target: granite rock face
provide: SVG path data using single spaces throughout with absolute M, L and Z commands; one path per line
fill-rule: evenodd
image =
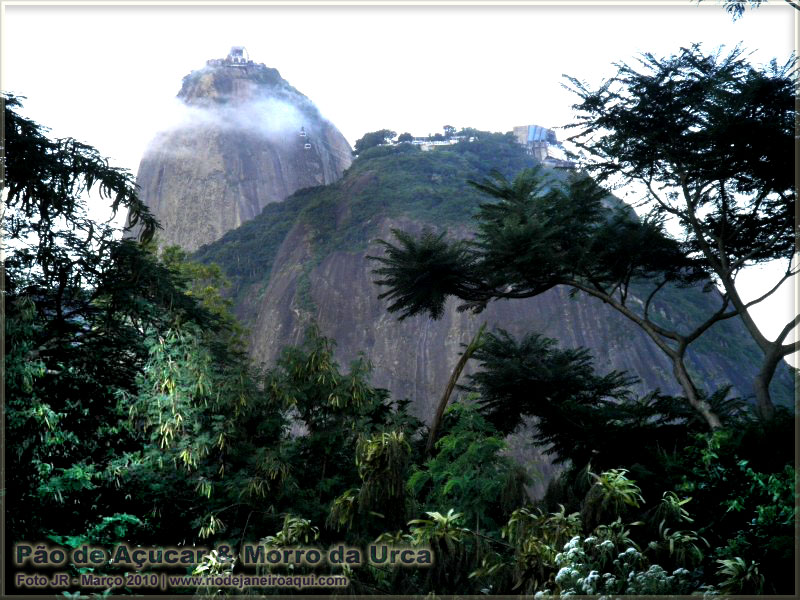
M 477 179 L 500 162 L 495 157 L 507 151 L 505 167 L 510 175 L 529 165 L 524 156 L 516 160 L 516 146 L 490 145 L 484 140 L 447 150 L 416 152 L 399 148 L 376 148 L 362 153 L 339 181 L 329 185 L 297 192 L 283 202 L 267 206 L 261 214 L 194 254 L 199 261 L 219 263 L 232 282 L 233 310 L 249 329 L 249 352 L 256 363 L 272 366 L 284 347 L 302 343 L 307 326 L 315 322 L 322 334 L 336 341 L 336 359 L 343 368 L 362 354 L 373 363 L 372 384 L 389 390 L 393 399 L 410 399 L 412 413 L 430 424 L 443 390 L 464 348 L 485 320 L 489 330 L 504 329 L 517 338 L 535 332 L 557 340 L 561 347 L 588 347 L 598 373 L 622 369 L 640 380 L 633 391 L 643 395 L 655 389 L 678 396 L 681 392 L 669 361 L 643 331 L 600 301 L 559 286 L 535 298 L 492 302 L 482 314 L 457 311 L 458 302 L 451 298 L 440 320 L 418 316 L 401 321 L 388 310 L 373 272 L 377 265 L 368 258 L 384 252 L 377 240 L 392 240 L 392 229 L 417 234 L 427 227 L 461 240 L 475 230 L 471 215 L 485 198 L 464 181 Z M 729 319 L 714 326 L 689 350 L 688 369 L 707 393 L 731 384 L 736 395 L 752 396 L 752 380 L 759 368 L 760 352 L 738 319 Z M 679 289 L 666 286 L 650 306 L 666 326 L 689 331 L 720 306 L 719 292 L 701 287 Z M 536 464 L 543 478 L 531 493 L 539 496 L 556 469 L 535 449 L 528 446 L 525 434 L 511 437 L 511 454 L 524 465 Z M 781 369 L 772 384 L 775 401 L 792 401 L 792 379 L 788 369 Z M 462 375 L 461 384 L 478 366 L 471 360 Z M 637 293 L 629 301 L 641 305 L 647 294 Z
M 261 215 L 196 253 L 199 260 L 218 263 L 233 281 L 234 311 L 250 329 L 249 350 L 256 362 L 272 365 L 284 346 L 301 344 L 307 325 L 315 321 L 322 334 L 337 341 L 337 359 L 344 367 L 362 352 L 374 365 L 372 384 L 389 389 L 393 398 L 409 398 L 414 414 L 429 422 L 459 355 L 485 320 L 489 330 L 502 328 L 518 338 L 534 332 L 556 340 L 561 347 L 584 347 L 590 350 L 598 373 L 623 370 L 640 379 L 634 390 L 641 395 L 657 389 L 669 394 L 681 395 L 670 361 L 641 329 L 601 301 L 560 286 L 534 298 L 491 302 L 481 314 L 457 311 L 458 301 L 451 299 L 439 321 L 421 315 L 401 321 L 388 310 L 372 271 L 377 265 L 367 257 L 380 255 L 384 248 L 374 240 L 393 240 L 392 229 L 416 234 L 429 227 L 456 239 L 468 237 L 475 228 L 469 214 L 485 198 L 470 186 L 461 187 L 465 178 L 478 179 L 471 169 L 491 164 L 475 143 L 456 151 L 389 153 L 389 149 L 359 157 L 342 179 L 328 186 L 306 190 L 264 210 Z M 687 366 L 700 387 L 709 393 L 729 384 L 738 396 L 752 396 L 752 381 L 760 366 L 761 353 L 737 318 L 718 323 L 689 349 Z M 650 309 L 663 326 L 689 332 L 719 308 L 721 299 L 717 290 L 700 285 L 688 288 L 666 287 L 656 297 Z M 775 402 L 791 402 L 793 385 L 788 369 L 781 369 L 771 384 Z M 633 291 L 628 304 L 641 308 L 650 288 Z M 464 376 L 477 366 L 470 361 Z
M 355 252 L 334 251 L 316 261 L 310 231 L 300 223 L 291 228 L 277 252 L 269 281 L 253 288 L 239 303 L 240 310 L 250 307 L 250 353 L 257 362 L 272 364 L 284 346 L 302 343 L 305 326 L 313 320 L 323 334 L 337 341 L 337 360 L 345 366 L 363 352 L 375 365 L 372 384 L 391 390 L 393 398 L 410 398 L 413 412 L 421 419 L 429 423 L 453 369 L 462 352 L 485 320 L 489 330 L 504 329 L 518 338 L 533 332 L 558 340 L 560 347 L 586 347 L 591 351 L 597 372 L 604 374 L 612 370 L 623 370 L 641 379 L 633 388 L 641 395 L 658 388 L 667 393 L 681 395 L 670 361 L 640 329 L 599 300 L 583 295 L 570 298 L 570 290 L 562 285 L 534 298 L 493 302 L 480 314 L 457 311 L 458 301 L 451 298 L 440 320 L 417 316 L 401 321 L 387 311 L 371 271 L 376 266 L 367 257 L 382 252 L 377 246 Z M 731 383 L 735 394 L 749 396 L 758 364 L 752 357 L 753 345 L 740 323 L 723 323 L 696 349 L 690 351 L 690 368 L 708 392 Z M 386 218 L 377 221 L 375 237 L 390 240 L 392 228 L 417 233 L 429 224 L 405 218 Z M 679 291 L 698 314 L 713 309 L 719 301 L 717 294 L 690 289 Z M 774 392 L 780 394 L 790 383 L 787 372 L 782 371 L 773 383 Z M 476 362 L 468 361 L 460 383 L 475 370 Z M 669 311 L 668 303 L 655 303 L 656 311 Z
M 322 116 L 310 100 L 287 83 L 276 70 L 257 64 L 233 65 L 219 59 L 185 77 L 178 96 L 181 114 L 175 126 L 157 135 L 142 158 L 137 177 L 141 197 L 164 227 L 157 234 L 160 245 L 177 244 L 190 251 L 218 239 L 225 233 L 258 215 L 265 205 L 283 200 L 297 190 L 330 183 L 338 179 L 351 163 L 351 148 L 340 132 Z

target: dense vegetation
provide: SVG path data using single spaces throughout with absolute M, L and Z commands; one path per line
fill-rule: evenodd
M 697 274 L 658 227 L 615 212 L 594 181 L 554 174 L 544 190 L 529 158 L 507 135 L 476 132 L 478 139 L 426 154 L 407 144 L 366 148 L 340 183 L 299 192 L 198 253 L 199 263 L 175 247 L 158 252 L 148 240 L 158 225 L 137 198 L 130 174 L 109 166 L 94 149 L 69 140 L 49 140 L 42 126 L 18 114 L 19 100 L 6 96 L 5 263 L 5 560 L 8 574 L 38 569 L 15 564 L 14 543 L 25 541 L 77 548 L 87 546 L 240 548 L 248 541 L 267 550 L 383 544 L 414 549 L 422 563 L 412 568 L 382 562 L 330 565 L 249 566 L 229 552 L 210 551 L 187 567 L 144 565 L 142 572 L 342 574 L 350 578 L 347 588 L 246 587 L 246 593 L 447 594 L 792 594 L 794 584 L 796 475 L 793 464 L 794 412 L 778 405 L 768 416 L 726 389 L 705 391 L 701 399 L 717 420 L 715 427 L 686 397 L 634 393 L 624 372 L 599 372 L 587 350 L 563 348 L 534 332 L 517 340 L 503 331 L 486 332 L 472 357 L 482 367 L 465 383 L 461 399 L 448 407 L 430 448 L 427 428 L 408 412 L 408 403 L 369 383 L 371 364 L 363 357 L 343 369 L 335 362 L 335 344 L 311 325 L 301 346 L 286 348 L 276 363 L 261 371 L 246 358 L 242 327 L 231 314 L 225 273 L 232 279 L 234 296 L 262 282 L 285 235 L 298 223 L 313 235 L 315 251 L 364 249 L 371 238 L 370 223 L 380 215 L 403 215 L 462 228 L 476 215 L 483 232 L 508 234 L 493 250 L 428 232 L 420 241 L 400 233 L 403 246 L 383 276 L 404 276 L 409 253 L 428 266 L 441 260 L 449 278 L 392 295 L 399 309 L 438 311 L 440 296 L 455 293 L 478 306 L 514 289 L 521 272 L 543 286 L 553 283 L 541 274 L 573 277 L 590 273 L 603 284 L 625 273 L 632 290 L 654 273 L 670 272 L 673 284 L 696 283 Z M 530 475 L 509 457 L 505 436 L 531 420 L 537 424 L 529 440 L 564 467 L 543 498 L 532 502 L 525 490 Z M 93 188 L 146 224 L 144 239 L 119 241 L 112 227 L 89 218 L 82 193 Z M 524 264 L 542 245 L 514 253 L 514 240 L 542 241 L 529 230 L 542 225 L 541 213 L 563 227 L 546 264 Z M 139 571 L 119 561 L 95 566 L 65 565 L 57 570 L 98 575 Z M 634 266 L 610 260 L 623 240 L 604 226 L 622 228 L 647 247 L 624 247 Z M 239 592 L 235 588 L 183 586 L 168 591 L 220 595 Z M 670 303 L 661 302 L 660 328 L 676 327 L 688 315 L 667 315 Z M 691 306 L 693 289 L 672 285 L 667 292 Z M 157 592 L 123 585 L 113 593 Z M 495 183 L 467 184 L 488 176 L 496 168 Z M 66 592 L 104 593 L 71 584 Z
M 233 298 L 238 298 L 248 285 L 267 282 L 275 254 L 291 227 L 298 224 L 312 230 L 318 255 L 322 256 L 332 249 L 355 251 L 366 247 L 374 236 L 375 218 L 379 216 L 405 216 L 444 225 L 467 223 L 483 199 L 466 181 L 486 177 L 495 168 L 510 177 L 521 169 L 533 166 L 534 162 L 509 134 L 482 132 L 480 139 L 472 143 L 463 142 L 435 152 L 424 152 L 409 144 L 371 147 L 360 154 L 342 180 L 331 185 L 301 190 L 282 202 L 267 205 L 258 217 L 227 233 L 219 240 L 200 249 L 195 256 L 199 261 L 219 264 L 231 281 Z M 336 217 L 346 205 L 346 217 Z
M 341 180 L 331 185 L 300 190 L 283 202 L 267 205 L 258 217 L 227 233 L 218 241 L 201 248 L 194 256 L 202 262 L 218 264 L 231 282 L 230 296 L 239 317 L 246 322 L 254 317 L 253 308 L 269 284 L 273 260 L 293 228 L 311 241 L 315 261 L 321 261 L 333 251 L 378 253 L 373 242 L 378 235 L 377 226 L 383 218 L 403 219 L 453 234 L 466 234 L 488 198 L 483 192 L 467 182 L 484 180 L 496 171 L 509 179 L 536 164 L 511 135 L 468 130 L 477 141 L 466 141 L 426 153 L 409 144 L 377 146 L 364 151 L 354 162 Z M 653 301 L 650 316 L 658 325 L 686 335 L 703 323 L 708 313 L 715 311 L 718 296 L 709 288 L 702 292 L 703 282 L 688 290 L 671 283 L 661 287 Z M 730 361 L 758 365 L 759 350 L 735 320 L 728 319 L 718 323 L 692 344 L 686 351 L 687 369 L 693 373 L 709 372 L 699 366 L 704 356 L 726 356 Z M 778 404 L 792 404 L 793 382 L 786 369 L 781 369 L 772 383 L 773 394 Z M 632 279 L 630 296 L 645 300 L 653 286 Z M 751 382 L 744 372 L 726 373 L 738 390 L 750 389 Z M 556 182 L 567 181 L 567 171 L 543 168 L 540 173 Z M 623 216 L 630 213 L 620 201 L 604 192 L 601 200 L 604 206 L 619 207 Z M 619 333 L 621 344 L 628 334 L 623 330 Z M 575 207 L 577 219 L 587 217 Z M 570 236 L 570 222 L 566 222 L 565 235 Z

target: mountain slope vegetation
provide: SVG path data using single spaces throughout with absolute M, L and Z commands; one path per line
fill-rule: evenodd
M 302 265 L 304 275 L 294 295 L 313 317 L 324 322 L 332 290 L 319 288 L 323 270 L 333 259 L 348 263 L 348 277 L 367 277 L 367 270 L 373 267 L 363 257 L 381 252 L 374 239 L 387 235 L 387 228 L 397 226 L 465 234 L 470 229 L 481 204 L 488 198 L 468 182 L 484 180 L 494 172 L 508 178 L 537 165 L 510 134 L 480 132 L 479 139 L 424 153 L 410 144 L 370 147 L 357 158 L 341 180 L 329 185 L 300 190 L 283 202 L 267 206 L 260 215 L 195 253 L 197 261 L 219 264 L 230 281 L 234 312 L 251 325 L 259 320 L 260 306 L 270 285 L 276 285 L 272 267 L 279 252 L 289 255 L 298 243 L 306 244 L 307 261 Z M 688 350 L 688 369 L 707 382 L 709 392 L 730 382 L 741 396 L 751 394 L 749 378 L 756 364 L 758 350 L 735 319 L 719 323 Z M 691 289 L 669 285 L 662 289 L 652 305 L 656 321 L 684 332 L 702 322 L 705 313 L 718 302 L 716 291 L 700 285 Z M 589 303 L 589 315 L 565 315 L 558 328 L 547 333 L 558 338 L 564 329 L 570 329 L 578 344 L 591 347 L 597 352 L 614 352 L 631 333 L 629 325 Z M 645 358 L 632 367 L 612 362 L 610 366 L 627 368 L 646 382 L 642 389 L 658 387 L 673 391 L 669 365 Z M 793 384 L 787 369 L 783 369 L 772 385 L 777 403 L 791 403 Z M 566 289 L 558 299 L 549 297 L 541 302 L 555 311 L 560 304 L 569 312 L 586 300 L 566 298 Z M 506 309 L 535 325 L 540 305 L 511 305 Z M 379 383 L 391 387 L 397 378 L 380 379 L 385 360 L 379 352 L 360 346 L 375 364 Z M 602 340 L 590 343 L 592 322 L 570 323 L 576 318 L 596 320 L 610 331 L 599 334 Z M 350 328 L 375 327 L 367 317 L 348 316 Z M 544 168 L 545 175 L 557 181 L 566 181 L 568 171 Z M 646 284 L 632 285 L 632 293 L 644 302 L 650 290 Z M 610 194 L 603 202 L 607 207 L 624 209 L 625 205 Z M 280 277 L 286 277 L 292 262 L 282 266 Z M 504 326 L 502 317 L 495 317 L 491 311 L 486 314 Z M 374 297 L 376 291 L 364 289 L 364 295 Z M 268 360 L 273 354 L 261 352 L 257 355 Z M 642 357 L 649 357 L 651 350 L 642 350 Z M 347 287 L 347 281 L 330 284 Z M 345 357 L 357 354 L 344 349 Z

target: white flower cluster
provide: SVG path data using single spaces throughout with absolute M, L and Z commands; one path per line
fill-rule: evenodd
M 689 583 L 689 571 L 682 568 L 677 569 L 670 575 L 659 565 L 650 565 L 645 571 L 641 570 L 647 563 L 643 554 L 633 546 L 629 546 L 608 565 L 608 560 L 616 549 L 613 541 L 592 536 L 583 539 L 579 536 L 574 536 L 555 557 L 556 565 L 560 567 L 555 577 L 559 595 L 568 596 L 574 595 L 643 594 L 660 594 L 664 595 L 678 593 L 686 590 Z M 535 598 L 542 598 L 553 593 L 550 589 L 546 589 L 536 593 Z M 613 572 L 600 572 L 613 565 Z
M 688 582 L 689 571 L 683 568 L 678 568 L 670 576 L 660 565 L 652 565 L 644 572 L 631 572 L 628 577 L 628 586 L 625 591 L 625 594 L 637 595 L 667 595 L 681 592 Z

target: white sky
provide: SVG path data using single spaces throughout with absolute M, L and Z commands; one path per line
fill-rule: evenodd
M 420 135 L 439 132 L 444 124 L 498 131 L 529 123 L 553 127 L 570 123 L 576 97 L 561 87 L 564 73 L 595 84 L 614 73 L 613 62 L 632 60 L 640 52 L 669 55 L 694 42 L 702 42 L 706 51 L 742 43 L 754 63 L 785 62 L 795 49 L 795 11 L 784 2 L 773 0 L 735 22 L 714 0 L 697 5 L 690 0 L 659 4 L 654 1 L 613 5 L 602 3 L 508 6 L 407 6 L 151 5 L 33 5 L 3 1 L 0 89 L 27 97 L 23 113 L 50 128 L 53 137 L 71 136 L 94 146 L 114 164 L 135 171 L 148 141 L 174 117 L 174 100 L 184 75 L 203 66 L 208 58 L 224 57 L 232 45 L 245 45 L 252 59 L 278 69 L 287 81 L 310 98 L 352 144 L 366 132 L 384 128 Z M 753 313 L 768 336 L 775 335 L 796 311 L 788 284 L 779 296 Z M 757 296 L 773 278 L 762 269 L 742 280 L 745 295 Z

